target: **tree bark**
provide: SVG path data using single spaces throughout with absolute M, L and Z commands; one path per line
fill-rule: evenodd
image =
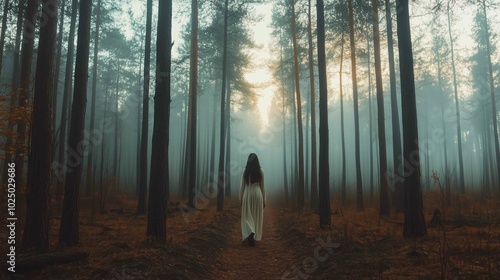
M 459 168 L 459 185 L 461 193 L 465 193 L 464 178 L 463 164 L 462 145 L 462 139 L 460 114 L 458 94 L 458 85 L 456 76 L 456 72 L 454 52 L 454 42 L 451 31 L 451 19 L 449 1 L 448 4 L 447 11 L 448 25 L 448 29 L 450 41 L 451 55 L 453 75 L 453 80 L 455 99 L 455 103 L 457 123 L 457 134 L 458 152 L 459 160 L 458 158 Z
M 342 164 L 341 187 L 341 198 L 344 205 L 347 203 L 346 182 L 346 161 L 345 142 L 344 119 L 344 112 L 343 89 L 343 68 L 344 46 L 345 41 L 344 38 L 344 33 L 342 33 L 341 38 L 341 47 L 340 62 L 339 79 L 340 101 L 341 126 L 341 135 L 342 157 Z
M 329 177 L 329 153 L 328 116 L 328 101 L 327 86 L 326 63 L 325 53 L 324 6 L 323 0 L 317 0 L 316 9 L 317 7 L 317 25 L 318 47 L 318 62 L 319 84 L 319 166 L 319 208 L 320 228 L 328 227 L 331 223 L 330 200 Z
M 198 89 L 197 91 L 198 83 L 198 0 L 192 0 L 191 28 L 190 65 L 190 71 L 189 94 L 190 98 L 189 113 L 190 130 L 191 138 L 189 144 L 190 155 L 189 164 L 189 176 L 188 178 L 189 198 L 188 207 L 195 208 L 194 202 L 196 185 L 197 167 L 197 125 L 197 99 Z
M 379 151 L 380 154 L 379 159 L 379 166 L 380 174 L 379 172 L 380 188 L 380 216 L 390 216 L 390 209 L 388 193 L 388 184 L 386 175 L 387 171 L 387 163 L 385 129 L 385 116 L 383 92 L 383 87 L 380 52 L 380 35 L 378 21 L 379 23 L 378 10 L 378 0 L 372 0 L 373 12 L 373 25 L 374 45 L 375 65 L 376 83 L 377 97 L 378 119 Z
M 304 196 L 304 168 L 303 135 L 302 112 L 301 96 L 300 89 L 299 75 L 298 52 L 297 37 L 296 30 L 295 7 L 295 0 L 291 0 L 292 2 L 291 9 L 292 7 L 292 35 L 294 54 L 294 66 L 295 88 L 295 94 L 297 106 L 297 119 L 298 141 L 298 172 L 297 197 L 298 201 L 297 208 L 298 211 L 302 211 L 304 204 L 305 199 Z
M 65 71 L 65 80 L 63 98 L 61 116 L 61 121 L 59 131 L 59 139 L 58 143 L 59 147 L 57 163 L 58 167 L 54 168 L 58 180 L 56 188 L 56 200 L 58 204 L 64 191 L 66 167 L 66 141 L 67 121 L 69 108 L 69 102 L 71 91 L 73 76 L 74 44 L 74 40 L 76 27 L 76 21 L 78 9 L 78 0 L 72 0 L 72 10 L 69 35 L 68 40 L 68 46 Z
M 285 89 L 284 78 L 285 80 L 284 68 L 283 51 L 283 47 L 281 44 L 280 49 L 280 71 L 281 77 L 282 99 L 282 111 L 283 133 L 283 162 L 284 174 L 283 172 L 284 178 L 284 188 L 285 204 L 288 205 L 289 201 L 288 179 L 287 170 L 287 163 L 286 156 L 287 152 L 286 147 L 286 106 L 285 93 L 286 95 Z M 281 28 L 280 30 L 280 42 L 281 40 Z
M 152 0 L 147 0 L 146 34 L 145 41 L 144 68 L 143 76 L 144 74 L 142 101 L 143 110 L 142 113 L 142 129 L 141 136 L 140 165 L 139 186 L 138 199 L 137 214 L 141 215 L 146 213 L 147 185 L 148 182 L 147 177 L 147 171 L 148 167 L 147 163 L 148 155 L 148 144 L 149 122 L 149 90 L 150 76 L 151 44 L 152 20 Z
M 61 7 L 59 19 L 59 24 L 57 44 L 57 51 L 55 63 L 54 85 L 53 102 L 52 109 L 53 133 L 53 137 L 55 140 L 57 133 L 56 128 L 57 106 L 59 82 L 60 68 L 61 67 L 63 38 L 65 13 L 66 5 L 66 0 L 61 0 Z
M 92 0 L 80 0 L 80 6 L 78 36 L 78 42 L 76 55 L 75 72 L 75 79 L 71 117 L 71 127 L 69 135 L 68 149 L 74 152 L 73 158 L 68 158 L 62 216 L 61 220 L 59 242 L 65 246 L 73 246 L 79 243 L 79 193 L 83 164 L 83 150 L 82 146 L 84 135 L 86 104 L 86 100 L 88 71 L 90 31 Z
M 358 93 L 357 85 L 356 64 L 356 55 L 354 33 L 354 18 L 353 11 L 352 0 L 348 0 L 349 16 L 350 39 L 351 55 L 351 61 L 353 92 L 354 111 L 355 135 L 355 159 L 356 171 L 357 193 L 357 211 L 364 211 L 363 192 L 360 159 L 360 137 L 359 126 Z
M 226 125 L 225 120 L 226 122 L 225 109 L 226 80 L 227 70 L 227 55 L 228 49 L 227 44 L 228 38 L 228 0 L 225 0 L 224 9 L 224 18 L 223 57 L 221 91 L 221 112 L 220 135 L 220 139 L 219 162 L 217 178 L 217 186 L 218 190 L 217 195 L 217 211 L 222 211 L 224 203 L 225 174 L 224 163 L 225 149 Z
M 157 49 L 156 60 L 157 70 L 155 90 L 154 121 L 152 141 L 152 146 L 151 167 L 147 227 L 147 236 L 162 243 L 166 242 L 166 208 L 168 188 L 169 183 L 168 162 L 169 122 L 170 115 L 171 81 L 171 52 L 172 30 L 172 0 L 160 1 L 158 7 L 158 16 Z
M 494 141 L 496 163 L 497 171 L 496 169 L 497 176 L 500 176 L 500 149 L 497 116 L 496 99 L 493 70 L 492 64 L 491 53 L 490 39 L 489 30 L 489 26 L 487 21 L 486 4 L 484 0 L 481 3 L 484 16 L 484 25 L 485 29 L 487 53 L 488 65 L 488 76 L 490 88 L 491 97 L 492 115 L 493 135 Z M 500 177 L 496 179 L 500 181 Z
M 40 28 L 38 55 L 36 70 L 31 133 L 31 151 L 28 162 L 28 170 L 26 202 L 27 210 L 26 221 L 23 233 L 23 240 L 22 245 L 24 249 L 34 248 L 39 253 L 47 252 L 49 248 L 49 209 L 50 201 L 49 197 L 53 141 L 51 113 L 52 99 L 51 101 L 54 85 L 54 50 L 56 42 L 57 16 L 58 0 L 50 2 L 50 11 L 54 15 L 48 17 L 45 25 Z M 38 1 L 29 1 L 34 3 L 28 3 L 28 15 L 33 16 L 38 6 Z M 44 0 L 43 5 L 47 4 L 50 0 Z M 30 14 L 30 8 L 34 9 L 33 14 Z M 30 7 L 30 4 L 34 4 L 34 7 Z
M 367 52 L 368 62 L 367 66 L 368 70 L 368 93 L 369 115 L 369 155 L 369 164 L 370 174 L 369 189 L 370 187 L 369 194 L 370 202 L 374 201 L 373 200 L 374 194 L 374 177 L 373 154 L 373 124 L 372 101 L 372 84 L 371 73 L 370 44 L 370 40 L 368 35 L 367 38 Z
M 421 237 L 427 234 L 423 212 L 423 204 L 420 180 L 420 165 L 418 135 L 417 112 L 416 105 L 412 47 L 409 16 L 408 0 L 400 0 L 397 4 L 397 23 L 398 45 L 400 56 L 400 69 L 401 81 L 403 128 L 404 154 L 405 171 L 404 174 L 405 199 L 404 208 L 404 237 L 410 238 Z
M 226 138 L 226 146 L 225 173 L 227 177 L 227 181 L 225 185 L 225 196 L 230 198 L 231 194 L 231 179 L 230 168 L 231 136 L 231 114 L 230 116 L 231 108 L 231 93 L 230 76 L 228 73 L 227 83 L 226 106 L 227 131 Z
M 311 0 L 308 0 L 308 33 L 309 49 L 308 53 L 309 57 L 309 64 L 310 86 L 310 91 L 311 95 L 310 99 L 311 123 L 311 190 L 310 197 L 311 195 L 310 204 L 311 208 L 317 209 L 318 204 L 317 167 L 317 163 L 316 142 L 317 144 L 316 135 L 316 118 L 315 95 L 314 72 L 314 66 L 312 34 L 311 13 Z
M 97 5 L 95 9 L 96 20 L 95 25 L 94 48 L 93 66 L 92 75 L 92 89 L 91 106 L 90 129 L 90 134 L 92 138 L 94 134 L 95 118 L 96 97 L 97 93 L 97 75 L 99 43 L 99 39 L 101 19 L 101 0 L 98 0 Z M 95 143 L 91 142 L 89 146 L 89 151 L 87 163 L 87 170 L 86 183 L 85 196 L 90 197 L 93 191 L 93 168 L 92 164 L 93 156 L 93 152 Z
M 18 109 L 23 115 L 27 113 L 28 105 L 31 96 L 33 83 L 32 76 L 32 65 L 33 49 L 35 34 L 38 5 L 38 1 L 28 0 L 25 15 L 24 28 L 21 55 L 21 67 L 19 89 Z M 15 159 L 17 183 L 21 185 L 25 185 L 24 168 L 25 167 L 24 160 L 27 152 L 26 141 L 26 137 L 28 125 L 25 118 L 23 117 L 19 119 L 17 127 L 17 146 Z
M 118 140 L 120 131 L 119 124 L 119 117 L 118 119 L 119 113 L 118 107 L 119 99 L 119 88 L 120 72 L 121 68 L 120 64 L 120 60 L 119 58 L 117 59 L 118 65 L 116 82 L 115 95 L 115 126 L 114 145 L 113 168 L 113 176 L 114 178 L 113 183 L 114 191 L 118 191 L 118 168 L 119 162 L 118 158 L 119 150 L 119 142 Z
M 396 79 L 393 44 L 394 45 L 393 39 L 392 22 L 390 0 L 385 0 L 386 21 L 387 29 L 388 55 L 389 62 L 390 80 L 391 102 L 392 127 L 393 151 L 393 174 L 391 174 L 393 178 L 390 186 L 394 188 L 395 206 L 396 212 L 403 212 L 404 196 L 404 189 L 402 184 L 403 180 L 403 172 L 401 140 L 401 135 L 399 121 L 399 117 L 397 97 Z M 389 172 L 387 176 L 389 179 Z

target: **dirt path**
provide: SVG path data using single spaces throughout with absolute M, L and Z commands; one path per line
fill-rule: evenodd
M 255 247 L 251 247 L 241 241 L 241 229 L 239 220 L 233 227 L 231 236 L 226 247 L 219 254 L 221 261 L 221 274 L 217 275 L 216 279 L 242 279 L 246 280 L 259 279 L 282 279 L 284 273 L 290 269 L 291 265 L 298 261 L 288 249 L 284 241 L 279 235 L 278 228 L 280 224 L 279 219 L 279 209 L 275 208 L 271 205 L 266 205 L 264 216 L 264 221 L 263 236 L 261 241 L 256 241 Z

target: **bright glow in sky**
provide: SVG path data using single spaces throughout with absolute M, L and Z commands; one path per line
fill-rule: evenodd
M 273 78 L 268 64 L 272 59 L 271 51 L 270 49 L 272 28 L 270 27 L 272 14 L 272 4 L 267 4 L 259 5 L 258 11 L 263 17 L 260 22 L 251 26 L 250 29 L 253 35 L 253 38 L 258 48 L 250 51 L 253 64 L 251 67 L 252 70 L 245 75 L 246 79 L 257 87 L 257 92 L 260 97 L 257 105 L 261 116 L 261 122 L 263 127 L 267 127 L 269 123 L 269 112 L 273 96 L 277 88 L 273 84 Z
M 255 86 L 259 99 L 257 106 L 260 113 L 260 118 L 263 130 L 269 125 L 269 113 L 273 96 L 277 90 L 269 65 L 275 58 L 271 54 L 272 43 L 271 28 L 273 1 L 268 1 L 272 3 L 260 4 L 252 4 L 253 7 L 262 18 L 260 22 L 251 24 L 250 31 L 257 46 L 255 49 L 249 50 L 251 65 L 247 68 L 246 79 Z M 475 12 L 474 6 L 454 7 L 454 18 L 452 23 L 453 35 L 457 37 L 455 49 L 458 60 L 471 55 L 474 48 L 474 44 L 471 38 L 472 32 L 472 23 Z M 412 34 L 414 38 L 426 29 L 431 19 L 431 14 L 420 5 L 412 3 L 410 5 L 412 30 L 416 30 Z M 328 86 L 330 90 L 329 97 L 329 103 L 338 101 L 339 71 L 337 61 L 328 61 Z M 184 12 L 175 13 L 172 28 L 174 44 L 173 53 L 175 55 L 180 44 L 180 31 L 189 19 Z M 349 99 L 352 92 L 350 88 L 351 79 L 350 74 L 350 65 L 347 60 L 343 70 L 347 74 L 343 74 L 344 94 Z M 145 10 L 145 3 L 135 0 L 128 3 L 126 7 L 132 7 L 135 16 L 140 18 Z M 498 32 L 498 22 L 497 18 L 498 12 L 490 9 L 488 16 L 493 33 Z M 189 2 L 174 1 L 174 11 L 189 11 Z M 127 37 L 132 37 L 132 32 L 126 13 L 123 17 Z M 461 95 L 465 96 L 471 93 L 471 88 L 467 87 L 467 83 L 460 83 Z M 470 74 L 469 69 L 464 69 L 461 79 L 465 79 Z M 387 73 L 385 57 L 383 57 L 384 69 Z M 432 34 L 428 33 L 424 40 L 428 40 Z M 498 40 L 494 40 L 492 44 L 496 44 Z M 433 0 L 426 0 L 426 8 L 428 2 Z M 499 59 L 497 54 L 493 59 Z M 156 7 L 152 12 L 156 14 Z M 444 11 L 441 16 L 445 18 Z M 381 27 L 383 31 L 385 22 Z M 385 15 L 380 14 L 381 18 Z

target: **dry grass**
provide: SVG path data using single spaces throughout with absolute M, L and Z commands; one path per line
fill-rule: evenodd
M 435 208 L 441 209 L 443 216 L 440 226 L 428 229 L 428 236 L 416 240 L 403 238 L 403 214 L 391 213 L 391 219 L 381 219 L 378 214 L 378 203 L 367 203 L 364 212 L 356 211 L 354 204 L 339 209 L 337 201 L 332 201 L 332 227 L 325 230 L 319 230 L 319 216 L 308 208 L 301 214 L 287 213 L 283 211 L 284 219 L 293 223 L 283 223 L 284 233 L 292 250 L 297 251 L 297 260 L 313 255 L 313 250 L 318 244 L 315 237 L 331 236 L 334 242 L 341 243 L 342 247 L 326 260 L 311 277 L 318 279 L 354 279 L 500 279 L 500 212 L 498 201 L 493 199 L 485 200 L 472 195 L 456 195 L 452 205 L 443 209 L 439 193 L 430 193 L 425 194 L 425 219 L 429 222 Z M 302 243 L 296 241 L 292 236 L 298 236 Z
M 60 218 L 56 217 L 50 221 L 50 235 L 51 251 L 84 251 L 91 255 L 84 261 L 63 265 L 50 266 L 40 271 L 31 272 L 17 275 L 17 279 L 190 279 L 209 273 L 210 269 L 206 260 L 219 250 L 227 237 L 225 233 L 229 233 L 229 228 L 233 227 L 238 215 L 234 208 L 228 210 L 223 213 L 216 213 L 215 203 L 211 203 L 206 209 L 189 213 L 188 221 L 175 204 L 169 204 L 169 214 L 167 220 L 167 244 L 161 244 L 153 243 L 146 239 L 146 227 L 147 217 L 135 214 L 136 200 L 122 195 L 114 195 L 109 197 L 107 206 L 108 210 L 103 213 L 95 214 L 93 219 L 89 200 L 82 199 L 80 221 L 80 245 L 70 249 L 60 248 L 57 242 Z M 2 242 L 1 252 L 4 252 L 6 242 Z M 231 205 L 232 201 L 226 201 L 226 205 Z

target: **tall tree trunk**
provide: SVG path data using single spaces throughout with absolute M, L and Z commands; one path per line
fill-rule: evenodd
M 33 49 L 36 25 L 36 16 L 38 8 L 38 1 L 28 0 L 25 16 L 26 19 L 24 28 L 21 55 L 21 67 L 19 89 L 18 109 L 23 115 L 27 113 L 28 104 L 31 97 L 32 87 L 32 65 Z M 25 185 L 24 168 L 25 166 L 24 161 L 27 150 L 26 143 L 27 124 L 25 117 L 20 117 L 17 127 L 17 146 L 15 159 L 17 183 L 21 185 Z
M 311 116 L 311 195 L 310 203 L 312 209 L 317 209 L 318 203 L 317 169 L 316 142 L 317 144 L 316 135 L 316 121 L 315 98 L 314 71 L 313 45 L 312 41 L 311 12 L 311 0 L 308 0 L 308 27 L 309 49 L 309 64 L 310 86 L 311 98 L 310 96 Z
M 323 0 L 317 0 L 316 9 L 317 7 L 317 26 L 318 48 L 318 62 L 319 84 L 319 166 L 319 208 L 320 228 L 323 228 L 331 224 L 330 200 L 329 179 L 329 154 L 328 115 L 328 103 L 326 65 L 325 52 L 324 5 Z
M 181 198 L 185 200 L 188 196 L 188 190 L 189 170 L 190 152 L 191 130 L 191 124 L 188 119 L 189 115 L 188 109 L 191 105 L 190 104 L 190 95 L 188 94 L 185 101 L 185 117 L 186 131 L 186 135 L 184 143 L 184 161 L 182 166 L 183 168 L 183 180 L 181 192 Z
M 487 54 L 488 64 L 488 76 L 491 96 L 492 116 L 493 133 L 494 141 L 496 163 L 497 171 L 496 169 L 497 177 L 500 176 L 500 149 L 498 127 L 497 120 L 498 116 L 496 106 L 496 98 L 493 71 L 491 55 L 491 51 L 489 30 L 489 26 L 487 21 L 486 4 L 485 0 L 483 0 L 481 3 L 484 15 L 484 24 L 486 39 Z M 500 182 L 500 178 L 496 178 L 499 180 Z
M 481 147 L 483 152 L 482 154 L 483 160 L 483 164 L 482 168 L 483 174 L 483 191 L 484 193 L 488 193 L 491 185 L 490 180 L 489 168 L 490 164 L 489 159 L 489 153 L 490 153 L 488 144 L 490 141 L 487 136 L 487 132 L 489 131 L 488 120 L 487 122 L 488 117 L 486 115 L 486 110 L 482 110 L 482 119 L 483 131 L 481 136 L 482 138 L 482 143 Z M 483 107 L 487 107 L 487 104 L 484 104 Z
M 351 61 L 353 92 L 354 111 L 355 135 L 355 159 L 356 171 L 357 193 L 357 211 L 364 211 L 363 193 L 363 189 L 361 173 L 360 156 L 360 140 L 359 121 L 358 98 L 357 80 L 356 69 L 356 57 L 354 33 L 354 18 L 353 11 L 352 0 L 348 0 L 349 14 L 350 41 L 351 53 Z
M 288 183 L 287 166 L 286 153 L 287 155 L 286 144 L 286 102 L 285 97 L 286 93 L 284 79 L 285 79 L 284 68 L 283 50 L 283 46 L 281 44 L 280 49 L 280 67 L 282 94 L 282 111 L 283 133 L 283 152 L 284 184 L 284 188 L 285 204 L 289 206 L 289 196 Z M 280 28 L 280 42 L 281 40 L 281 30 Z
M 224 203 L 224 194 L 225 178 L 224 165 L 225 147 L 226 127 L 225 120 L 226 122 L 225 109 L 226 79 L 227 71 L 228 33 L 228 0 L 225 0 L 224 9 L 224 20 L 223 43 L 223 57 L 221 91 L 221 112 L 220 135 L 219 164 L 218 168 L 217 185 L 218 189 L 217 196 L 217 211 L 222 211 Z
M 57 106 L 60 70 L 62 57 L 62 50 L 64 30 L 64 24 L 66 4 L 66 0 L 61 0 L 61 7 L 59 19 L 59 24 L 57 44 L 57 51 L 55 63 L 54 85 L 53 102 L 52 109 L 53 133 L 53 137 L 55 140 L 57 133 L 56 128 Z
M 158 18 L 157 47 L 156 62 L 158 75 L 156 79 L 155 93 L 154 124 L 153 128 L 152 145 L 151 168 L 150 180 L 147 228 L 147 236 L 151 237 L 155 240 L 164 243 L 166 240 L 166 199 L 169 185 L 168 164 L 169 121 L 170 116 L 171 80 L 171 65 L 172 9 L 172 0 L 159 1 L 158 14 L 163 15 Z
M 404 237 L 411 238 L 425 236 L 427 233 L 423 211 L 423 204 L 420 180 L 420 169 L 419 150 L 418 135 L 417 112 L 416 106 L 412 48 L 409 17 L 408 0 L 400 0 L 397 4 L 397 23 L 398 45 L 400 56 L 400 65 L 402 104 L 404 152 L 404 160 L 406 166 L 404 176 L 405 197 L 404 208 Z
M 446 135 L 447 137 L 445 118 L 445 93 L 443 89 L 442 80 L 442 74 L 441 57 L 438 53 L 437 57 L 438 69 L 438 85 L 440 90 L 441 112 L 442 123 L 443 135 L 444 164 L 445 168 L 444 173 L 444 177 L 446 196 L 447 205 L 451 207 L 451 195 L 449 175 L 448 159 L 447 150 L 447 144 Z
M 81 144 L 84 138 L 84 134 L 88 72 L 89 51 L 90 31 L 92 0 L 81 0 L 80 5 L 77 52 L 76 52 L 75 75 L 74 94 L 71 115 L 71 127 L 69 135 L 68 148 L 77 154 L 73 158 L 74 162 L 68 158 L 62 216 L 61 220 L 59 242 L 63 245 L 68 246 L 72 246 L 79 243 L 79 190 L 81 182 L 83 154 Z
M 292 198 L 291 202 L 292 209 L 297 210 L 298 194 L 297 190 L 299 169 L 298 164 L 298 147 L 297 134 L 298 136 L 297 127 L 297 122 L 294 121 L 297 120 L 297 110 L 296 99 L 294 95 L 295 93 L 295 85 L 292 91 L 291 101 L 292 99 L 291 109 L 292 107 L 292 120 L 293 130 L 291 139 L 292 143 L 290 144 L 292 148 L 292 152 L 291 156 L 292 162 L 291 175 L 292 179 L 291 190 L 291 198 Z
M 142 215 L 146 213 L 147 185 L 148 181 L 147 176 L 148 141 L 149 125 L 149 87 L 150 79 L 151 41 L 152 19 L 152 0 L 147 0 L 146 36 L 145 39 L 144 68 L 143 76 L 144 75 L 142 102 L 143 109 L 142 114 L 141 150 L 140 153 L 140 170 L 139 183 L 140 181 L 138 196 L 137 214 Z
M 404 196 L 403 179 L 403 168 L 400 125 L 399 124 L 399 117 L 397 97 L 396 79 L 393 44 L 394 45 L 393 39 L 392 22 L 390 0 L 385 0 L 386 21 L 387 29 L 388 53 L 390 77 L 391 107 L 392 122 L 393 156 L 393 179 L 390 185 L 394 188 L 395 205 L 396 211 L 398 213 L 403 211 Z
M 51 113 L 52 100 L 51 100 L 54 84 L 53 73 L 54 63 L 54 50 L 56 43 L 57 15 L 58 1 L 51 1 L 52 14 L 54 16 L 50 16 L 40 30 L 39 44 L 36 71 L 31 132 L 31 151 L 28 162 L 28 173 L 26 202 L 27 210 L 26 221 L 23 233 L 23 240 L 22 245 L 24 249 L 33 248 L 40 253 L 47 252 L 49 248 L 49 206 L 50 202 L 49 197 L 53 141 Z M 39 7 L 37 1 L 29 1 L 34 3 L 35 8 Z M 44 6 L 50 0 L 44 0 L 43 2 Z
M 372 0 L 373 12 L 373 27 L 374 45 L 375 67 L 376 81 L 378 118 L 379 154 L 380 152 L 379 161 L 380 199 L 380 216 L 390 216 L 390 209 L 388 193 L 388 184 L 386 175 L 387 171 L 387 162 L 385 122 L 385 114 L 383 92 L 383 83 L 382 79 L 380 41 L 378 6 L 378 0 Z
M 341 187 L 341 198 L 344 205 L 347 203 L 346 182 L 346 161 L 345 142 L 344 119 L 344 112 L 343 89 L 343 68 L 344 46 L 345 41 L 344 38 L 344 33 L 342 33 L 341 38 L 341 47 L 340 64 L 339 77 L 340 99 L 340 103 L 341 125 L 341 135 L 342 157 L 342 164 Z
M 370 174 L 370 184 L 369 182 L 370 190 L 370 202 L 374 201 L 373 200 L 374 192 L 374 177 L 373 154 L 373 123 L 372 100 L 372 87 L 371 70 L 370 47 L 370 40 L 368 35 L 367 38 L 367 43 L 368 71 L 368 89 L 369 111 L 369 150 L 370 158 L 369 162 Z
M 7 26 L 7 18 L 9 7 L 10 0 L 5 0 L 3 9 L 2 14 L 2 28 L 0 32 L 0 78 L 1 76 L 3 61 L 3 56 L 5 41 L 5 37 Z
M 104 194 L 104 174 L 105 144 L 105 136 L 104 131 L 105 125 L 107 121 L 107 111 L 108 95 L 109 83 L 106 83 L 105 98 L 103 112 L 103 119 L 102 136 L 101 153 L 100 174 L 100 184 L 99 186 L 100 194 L 99 211 L 102 212 L 103 210 L 103 206 L 104 200 L 103 202 Z M 111 66 L 111 61 L 110 59 L 108 69 L 108 73 L 110 72 Z M 94 207 L 93 210 L 94 212 Z
M 94 51 L 92 75 L 92 88 L 91 107 L 90 130 L 90 137 L 93 137 L 94 133 L 95 119 L 96 95 L 97 95 L 97 73 L 98 61 L 99 41 L 101 18 L 101 0 L 98 0 L 97 5 L 95 9 L 96 20 L 95 24 L 94 45 Z M 90 197 L 93 191 L 93 165 L 92 167 L 93 152 L 95 143 L 91 142 L 91 145 L 89 145 L 89 151 L 87 165 L 87 176 L 86 183 L 85 196 Z
M 292 2 L 292 35 L 294 54 L 294 66 L 295 88 L 295 94 L 297 105 L 297 112 L 298 146 L 298 179 L 297 190 L 298 206 L 297 210 L 302 211 L 304 204 L 305 199 L 304 196 L 304 168 L 303 135 L 302 112 L 301 96 L 300 89 L 299 74 L 298 53 L 297 36 L 296 31 L 295 8 L 295 0 L 291 0 Z
M 230 198 L 231 194 L 231 181 L 230 166 L 231 136 L 231 114 L 230 116 L 231 108 L 231 95 L 230 80 L 230 76 L 228 73 L 227 83 L 226 106 L 227 129 L 226 140 L 227 141 L 226 146 L 226 152 L 225 173 L 227 177 L 227 181 L 225 185 L 225 196 Z
M 15 110 L 18 99 L 17 91 L 19 86 L 19 70 L 20 52 L 21 38 L 23 27 L 23 16 L 24 6 L 25 0 L 19 0 L 18 5 L 16 35 L 14 44 L 13 57 L 12 87 L 13 94 L 10 94 L 11 99 L 9 109 L 9 116 L 11 116 L 15 113 Z M 14 143 L 14 137 L 13 133 L 15 122 L 12 117 L 9 117 L 7 124 L 7 131 L 11 134 L 7 137 L 5 147 L 8 147 L 5 150 L 5 156 L 4 167 L 1 172 L 1 174 L 6 175 L 5 171 L 8 167 L 7 164 L 12 162 L 12 158 L 15 154 L 11 149 Z M 6 176 L 2 176 L 2 182 L 5 182 L 4 177 Z
M 191 137 L 189 148 L 190 149 L 189 172 L 188 186 L 189 190 L 189 199 L 188 206 L 195 209 L 194 201 L 196 185 L 197 167 L 197 143 L 196 139 L 197 133 L 197 109 L 198 65 L 198 0 L 192 0 L 191 28 L 190 65 L 190 71 L 189 94 L 190 100 L 189 113 L 189 117 Z
M 114 146 L 113 169 L 113 175 L 114 179 L 113 190 L 117 191 L 118 189 L 118 168 L 119 160 L 118 162 L 119 144 L 119 140 L 118 142 L 119 134 L 119 123 L 118 119 L 119 112 L 118 108 L 119 98 L 119 92 L 120 66 L 120 59 L 116 59 L 118 60 L 118 65 L 116 82 L 115 95 L 115 129 Z
M 448 29 L 450 41 L 451 55 L 453 75 L 453 80 L 455 100 L 456 113 L 457 123 L 457 134 L 458 152 L 459 160 L 458 158 L 459 168 L 459 185 L 461 193 L 465 193 L 464 176 L 463 166 L 462 143 L 462 139 L 460 113 L 459 107 L 458 90 L 458 85 L 456 75 L 455 61 L 454 52 L 454 42 L 451 30 L 451 19 L 449 1 L 448 3 L 447 11 L 448 25 Z
M 212 181 L 211 181 L 213 177 L 211 176 L 215 176 L 215 157 L 216 137 L 216 114 L 217 108 L 216 97 L 214 93 L 213 99 L 213 103 L 212 122 L 211 143 L 210 152 L 210 163 L 209 172 L 210 188 L 209 192 L 211 193 L 213 190 L 211 189 L 213 186 Z
M 56 200 L 58 204 L 60 202 L 64 190 L 66 167 L 66 134 L 69 105 L 69 99 L 71 94 L 73 75 L 74 45 L 74 41 L 76 26 L 76 21 L 78 9 L 78 0 L 72 0 L 72 10 L 69 35 L 68 40 L 68 46 L 65 71 L 65 79 L 61 117 L 61 121 L 59 131 L 59 139 L 58 144 L 59 146 L 57 168 L 55 168 L 58 181 L 56 188 Z

